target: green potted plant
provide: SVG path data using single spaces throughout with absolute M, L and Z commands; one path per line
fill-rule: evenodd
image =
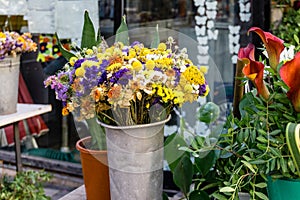
M 217 142 L 208 144 L 202 141 L 210 141 L 201 136 L 194 137 L 193 143 L 180 148 L 196 159 L 194 163 L 186 159 L 174 168 L 192 166 L 193 172 L 190 176 L 185 175 L 188 184 L 182 189 L 188 199 L 195 199 L 201 195 L 207 198 L 213 197 L 217 199 L 238 199 L 240 192 L 248 193 L 251 199 L 299 199 L 298 191 L 279 194 L 284 191 L 282 184 L 277 188 L 274 195 L 273 183 L 281 181 L 295 183 L 299 181 L 298 164 L 298 158 L 299 150 L 290 148 L 299 138 L 288 139 L 286 132 L 292 131 L 297 136 L 299 132 L 295 125 L 287 125 L 291 123 L 298 124 L 300 120 L 299 109 L 299 71 L 300 53 L 280 58 L 286 52 L 283 41 L 275 36 L 254 26 L 248 31 L 257 33 L 261 38 L 267 53 L 259 56 L 260 61 L 256 61 L 254 44 L 240 50 L 237 68 L 238 74 L 244 75 L 236 78 L 245 82 L 250 80 L 253 85 L 235 105 L 234 112 L 228 117 L 223 130 L 218 132 L 219 136 Z M 174 179 L 182 176 L 182 170 L 176 169 L 174 173 Z M 190 184 L 194 186 L 192 190 L 188 189 Z

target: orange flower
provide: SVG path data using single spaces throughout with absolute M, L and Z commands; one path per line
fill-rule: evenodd
M 62 113 L 63 116 L 67 116 L 69 114 L 68 107 L 66 105 L 64 108 L 63 106 Z
M 289 90 L 287 93 L 288 98 L 290 99 L 293 105 L 295 110 L 298 112 L 300 112 L 300 65 L 300 52 L 298 52 L 292 60 L 288 61 L 281 67 L 279 72 L 280 74 L 281 79 L 284 81 L 289 88 Z
M 245 76 L 252 81 L 256 88 L 257 88 L 258 94 L 260 94 L 263 98 L 268 99 L 269 97 L 269 92 L 264 82 L 263 77 L 264 71 L 264 67 L 263 63 L 254 60 L 254 53 L 255 49 L 253 45 L 249 44 L 246 48 L 241 48 L 238 54 L 239 60 L 241 60 L 244 65 L 244 67 L 242 71 Z
M 111 99 L 116 99 L 120 97 L 122 87 L 118 85 L 117 85 L 113 87 L 108 91 L 108 97 Z
M 281 52 L 284 50 L 284 41 L 268 32 L 265 32 L 261 29 L 257 27 L 253 27 L 248 30 L 248 33 L 252 31 L 253 31 L 258 34 L 264 44 L 265 47 L 268 54 L 270 65 L 276 72 L 277 68 L 277 67 L 279 63 L 280 57 Z
M 166 71 L 166 75 L 170 77 L 173 76 L 177 75 L 176 74 L 175 70 L 171 69 L 169 69 Z
M 96 87 L 98 88 L 94 88 L 92 91 L 92 95 L 94 100 L 97 102 L 104 99 L 104 90 L 100 87 Z

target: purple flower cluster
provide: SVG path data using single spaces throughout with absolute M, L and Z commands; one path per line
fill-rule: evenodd
M 63 73 L 59 74 L 57 77 L 57 79 L 55 75 L 48 77 L 44 84 L 47 86 L 50 84 L 51 89 L 54 89 L 56 94 L 56 98 L 61 101 L 66 102 L 68 97 L 67 93 L 69 88 L 69 86 L 67 83 L 65 86 L 61 80 L 67 75 Z
M 101 68 L 94 65 L 95 66 L 87 67 L 85 70 L 85 74 L 84 78 L 80 81 L 80 84 L 83 86 L 84 90 L 82 93 L 78 93 L 80 96 L 85 94 L 89 94 L 92 88 L 94 88 L 98 83 L 98 75 L 100 71 L 101 73 Z
M 116 83 L 120 83 L 118 84 L 124 85 L 128 84 L 129 79 L 132 79 L 132 74 L 127 74 L 125 73 L 130 71 L 130 70 L 126 68 L 124 69 L 122 69 L 114 73 L 113 74 L 111 79 L 110 80 L 111 83 L 115 84 Z

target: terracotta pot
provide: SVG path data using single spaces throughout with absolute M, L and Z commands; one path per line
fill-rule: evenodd
M 80 140 L 76 143 L 76 147 L 80 152 L 81 162 L 84 181 L 86 193 L 87 200 L 110 200 L 110 195 L 109 174 L 109 170 L 107 164 L 107 151 L 102 151 L 90 150 L 86 149 L 84 144 L 89 144 L 91 137 L 87 137 Z

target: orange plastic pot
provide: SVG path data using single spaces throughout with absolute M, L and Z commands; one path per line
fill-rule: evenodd
M 80 152 L 81 161 L 83 177 L 85 186 L 87 200 L 110 200 L 110 194 L 109 173 L 109 169 L 107 163 L 107 151 L 99 151 L 86 149 L 84 144 L 88 144 L 92 137 L 87 137 L 80 140 L 76 143 L 76 147 Z

